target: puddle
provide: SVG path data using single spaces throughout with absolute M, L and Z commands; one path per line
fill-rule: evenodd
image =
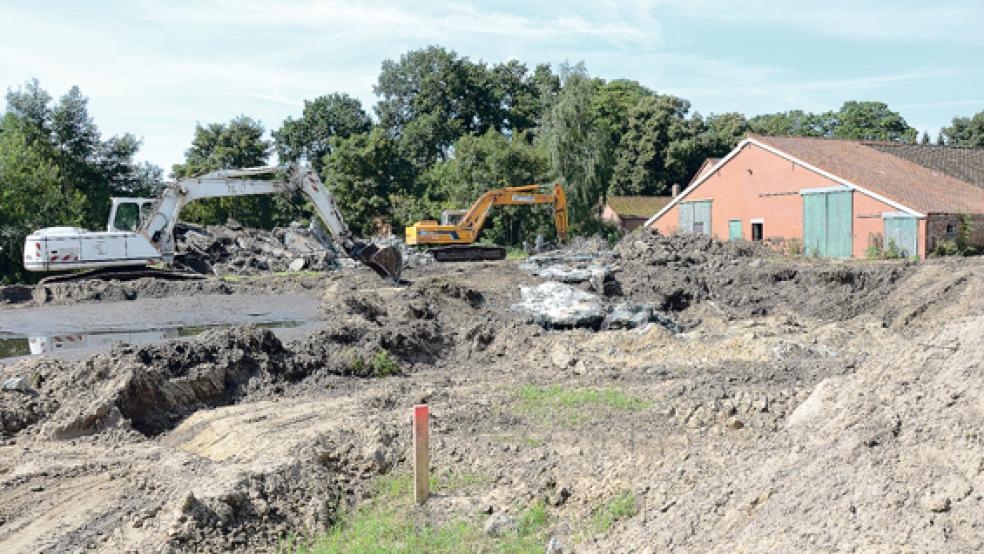
M 171 339 L 195 336 L 211 329 L 229 328 L 235 326 L 228 324 L 218 324 L 214 325 L 195 325 L 122 331 L 104 331 L 85 333 L 22 336 L 7 334 L 0 334 L 0 359 L 80 349 L 93 348 L 120 342 L 135 344 L 151 343 Z M 304 322 L 287 320 L 270 322 L 256 323 L 256 327 L 269 328 L 288 328 L 301 326 Z

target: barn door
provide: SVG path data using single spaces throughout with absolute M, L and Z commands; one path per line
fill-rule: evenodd
M 742 229 L 741 220 L 729 220 L 729 240 L 740 240 L 742 237 Z
M 694 203 L 686 202 L 678 204 L 679 222 L 679 231 L 687 233 L 693 232 L 694 210 Z
M 911 217 L 893 216 L 884 217 L 884 246 L 887 250 L 893 243 L 902 257 L 909 257 L 917 255 L 917 243 L 918 229 L 917 220 Z
M 694 203 L 694 217 L 693 232 L 708 235 L 712 235 L 711 226 L 711 201 L 699 201 Z
M 850 257 L 852 253 L 853 235 L 852 191 L 836 191 L 803 192 L 804 234 L 804 250 L 806 254 L 830 257 Z
M 711 234 L 711 201 L 694 201 L 692 202 L 682 202 L 678 204 L 679 222 L 679 228 L 681 232 L 692 233 Z

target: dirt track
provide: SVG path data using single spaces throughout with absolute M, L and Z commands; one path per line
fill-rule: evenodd
M 394 289 L 364 271 L 347 270 L 295 295 L 320 298 L 322 327 L 280 340 L 268 331 L 251 328 L 209 332 L 187 343 L 118 348 L 86 360 L 23 360 L 3 369 L 3 376 L 21 375 L 33 390 L 0 392 L 0 551 L 102 550 L 171 551 L 269 550 L 292 531 L 326 529 L 343 505 L 367 501 L 374 476 L 406 471 L 408 408 L 424 400 L 433 407 L 433 469 L 480 476 L 468 490 L 444 490 L 417 515 L 428 524 L 476 518 L 480 510 L 512 513 L 538 499 L 547 499 L 550 533 L 570 551 L 901 551 L 978 551 L 984 547 L 981 353 L 983 264 L 978 260 L 868 263 L 777 258 L 732 244 L 631 237 L 618 246 L 614 277 L 622 292 L 603 302 L 653 302 L 679 323 L 679 335 L 658 324 L 629 330 L 545 330 L 514 310 L 521 286 L 541 282 L 510 263 L 430 266 L 409 272 L 410 286 Z M 598 507 L 627 490 L 639 509 L 602 532 L 589 524 Z M 92 301 L 83 293 L 64 302 Z

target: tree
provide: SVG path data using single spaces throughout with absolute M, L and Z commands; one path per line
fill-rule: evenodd
M 110 207 L 110 197 L 117 195 L 144 194 L 157 190 L 162 184 L 161 171 L 152 165 L 136 163 L 135 158 L 141 142 L 129 133 L 104 140 L 88 111 L 88 99 L 74 86 L 52 106 L 51 97 L 35 79 L 21 88 L 7 91 L 7 113 L 14 118 L 8 125 L 17 127 L 29 146 L 48 163 L 54 164 L 59 170 L 59 186 L 64 194 L 80 193 L 87 201 L 78 208 L 82 210 L 79 224 L 91 228 L 104 227 Z
M 954 117 L 950 126 L 944 127 L 941 131 L 941 138 L 947 145 L 980 147 L 984 145 L 984 110 L 971 117 Z
M 931 140 L 929 136 L 927 131 L 924 131 L 921 136 L 920 143 L 922 145 L 929 145 L 931 144 Z
M 9 283 L 31 280 L 23 268 L 21 259 L 24 238 L 34 230 L 55 225 L 81 225 L 83 221 L 83 197 L 77 190 L 64 191 L 62 177 L 45 144 L 31 140 L 31 133 L 38 131 L 34 124 L 37 120 L 25 124 L 16 114 L 8 112 L 0 120 L 0 282 Z
M 889 109 L 884 102 L 870 102 L 847 101 L 833 117 L 834 123 L 830 136 L 835 138 L 905 142 L 911 143 L 915 141 L 917 131 L 907 123 L 900 114 Z
M 754 133 L 772 136 L 823 136 L 825 131 L 822 125 L 822 118 L 816 114 L 808 113 L 798 110 L 753 116 L 748 122 L 750 131 Z
M 600 127 L 594 117 L 593 98 L 599 87 L 599 83 L 588 76 L 582 63 L 575 66 L 561 66 L 562 87 L 552 107 L 545 118 L 541 133 L 541 139 L 550 156 L 553 173 L 563 181 L 568 196 L 571 225 L 573 230 L 590 230 L 597 224 L 593 211 L 605 194 L 612 171 L 613 159 L 613 147 L 608 129 Z
M 706 150 L 700 139 L 705 127 L 700 117 L 687 118 L 690 106 L 688 101 L 670 95 L 656 95 L 644 98 L 630 113 L 627 130 L 623 136 L 618 148 L 611 188 L 612 194 L 627 194 L 642 195 L 667 193 L 672 184 L 686 181 L 706 156 Z
M 706 157 L 722 157 L 732 150 L 748 133 L 750 129 L 749 121 L 741 113 L 731 112 L 709 116 L 704 122 L 705 130 L 702 136 L 702 142 L 706 150 Z
M 608 133 L 608 140 L 614 147 L 619 144 L 628 127 L 629 115 L 644 98 L 653 96 L 653 92 L 635 81 L 629 80 L 615 80 L 605 83 L 599 82 L 599 87 L 592 99 L 592 117 L 600 129 Z
M 305 101 L 302 117 L 298 119 L 287 118 L 280 129 L 273 132 L 274 146 L 281 162 L 295 162 L 302 159 L 308 160 L 316 171 L 321 171 L 324 158 L 329 153 L 332 139 L 336 137 L 345 139 L 354 134 L 368 132 L 372 125 L 369 115 L 364 111 L 359 100 L 346 94 L 333 93 L 316 98 L 312 101 Z
M 409 161 L 401 156 L 398 143 L 382 129 L 377 127 L 366 133 L 355 134 L 346 139 L 333 138 L 331 151 L 324 160 L 323 176 L 349 226 L 358 234 L 369 235 L 393 224 L 392 217 L 393 198 L 407 193 L 412 183 L 412 167 Z
M 173 165 L 172 175 L 178 179 L 202 174 L 218 170 L 251 167 L 266 165 L 271 149 L 270 142 L 263 139 L 264 129 L 261 123 L 245 116 L 238 116 L 227 124 L 215 123 L 205 125 L 197 124 L 191 147 L 185 151 L 185 163 Z M 268 228 L 289 218 L 278 217 L 276 206 L 283 204 L 285 199 L 277 199 L 267 195 L 200 200 L 187 207 L 182 215 L 182 219 L 205 225 L 225 223 L 229 218 L 233 218 L 249 226 Z

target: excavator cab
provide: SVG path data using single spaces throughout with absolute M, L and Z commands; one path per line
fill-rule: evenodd
M 115 197 L 111 199 L 112 205 L 107 226 L 107 231 L 112 232 L 133 232 L 140 228 L 146 218 L 151 213 L 154 199 L 126 197 Z

